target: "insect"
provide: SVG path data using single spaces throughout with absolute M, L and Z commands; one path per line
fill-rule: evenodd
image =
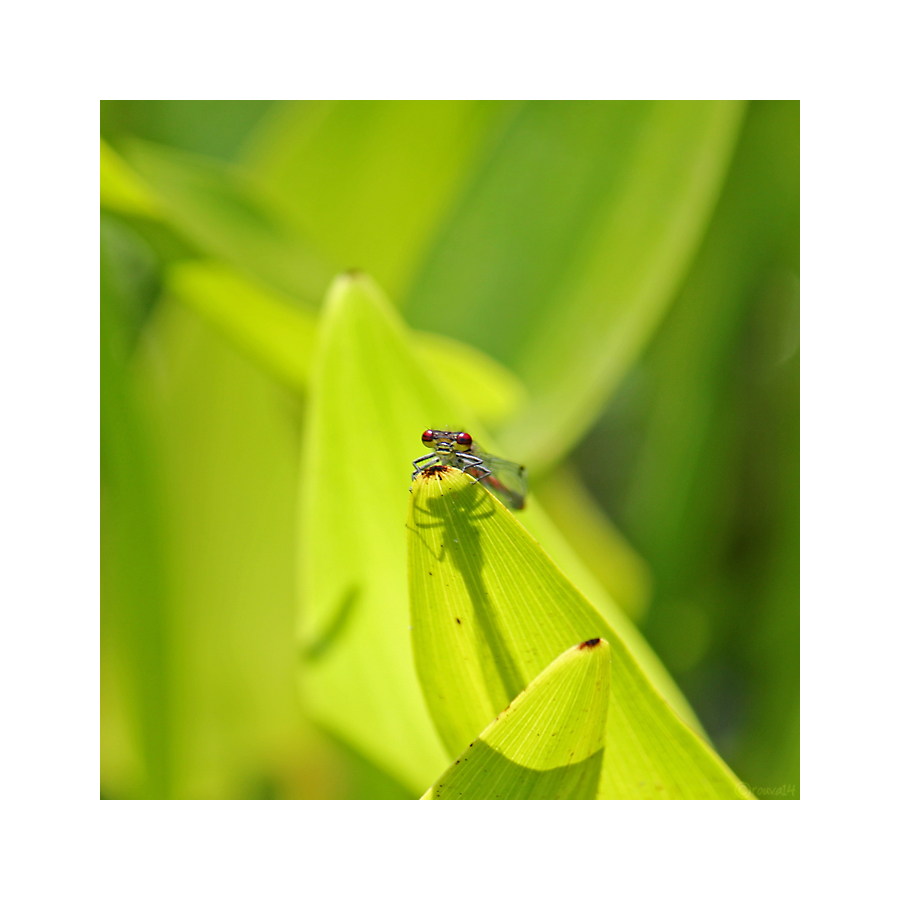
M 473 441 L 471 435 L 463 431 L 446 431 L 427 429 L 421 436 L 422 443 L 433 452 L 413 460 L 414 470 L 412 477 L 413 481 L 426 467 L 419 464 L 435 459 L 435 464 L 449 466 L 471 474 L 489 490 L 509 509 L 520 510 L 524 508 L 527 489 L 527 473 L 525 467 L 491 455 Z

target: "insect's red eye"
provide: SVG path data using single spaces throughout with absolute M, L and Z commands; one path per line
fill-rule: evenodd
M 468 433 L 462 432 L 456 435 L 456 444 L 464 448 L 471 447 L 473 441 L 471 436 Z
M 434 435 L 432 429 L 427 429 L 429 430 L 424 431 L 421 437 L 422 443 L 427 446 L 432 446 L 434 443 Z

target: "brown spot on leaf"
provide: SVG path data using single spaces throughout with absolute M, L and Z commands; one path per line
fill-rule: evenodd
M 585 641 L 579 645 L 579 649 L 583 650 L 592 648 L 596 646 L 601 642 L 601 638 L 597 638 L 591 639 Z

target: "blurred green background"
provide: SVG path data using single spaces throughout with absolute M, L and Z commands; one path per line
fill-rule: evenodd
M 535 492 L 582 561 L 642 630 L 693 706 L 719 753 L 759 797 L 799 798 L 799 103 L 107 101 L 101 104 L 101 795 L 110 798 L 411 798 L 411 792 L 306 717 L 296 683 L 297 554 L 296 513 L 305 395 L 318 308 L 331 277 L 350 266 L 371 272 L 412 327 L 464 342 L 476 363 L 453 372 L 466 391 L 484 394 L 482 413 L 505 454 L 529 465 Z

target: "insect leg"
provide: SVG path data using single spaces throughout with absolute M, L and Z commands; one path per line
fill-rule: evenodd
M 423 456 L 413 461 L 414 471 L 411 476 L 411 481 L 415 480 L 416 476 L 426 467 L 420 467 L 418 464 L 437 457 L 436 453 L 433 452 Z
M 479 482 L 493 474 L 486 467 L 480 459 L 478 462 L 465 465 L 462 471 L 466 472 L 470 469 L 482 470 L 482 474 L 475 478 L 475 482 Z
M 456 457 L 464 463 L 462 470 L 464 472 L 471 468 L 485 468 L 482 459 L 475 455 L 462 452 L 457 452 Z

